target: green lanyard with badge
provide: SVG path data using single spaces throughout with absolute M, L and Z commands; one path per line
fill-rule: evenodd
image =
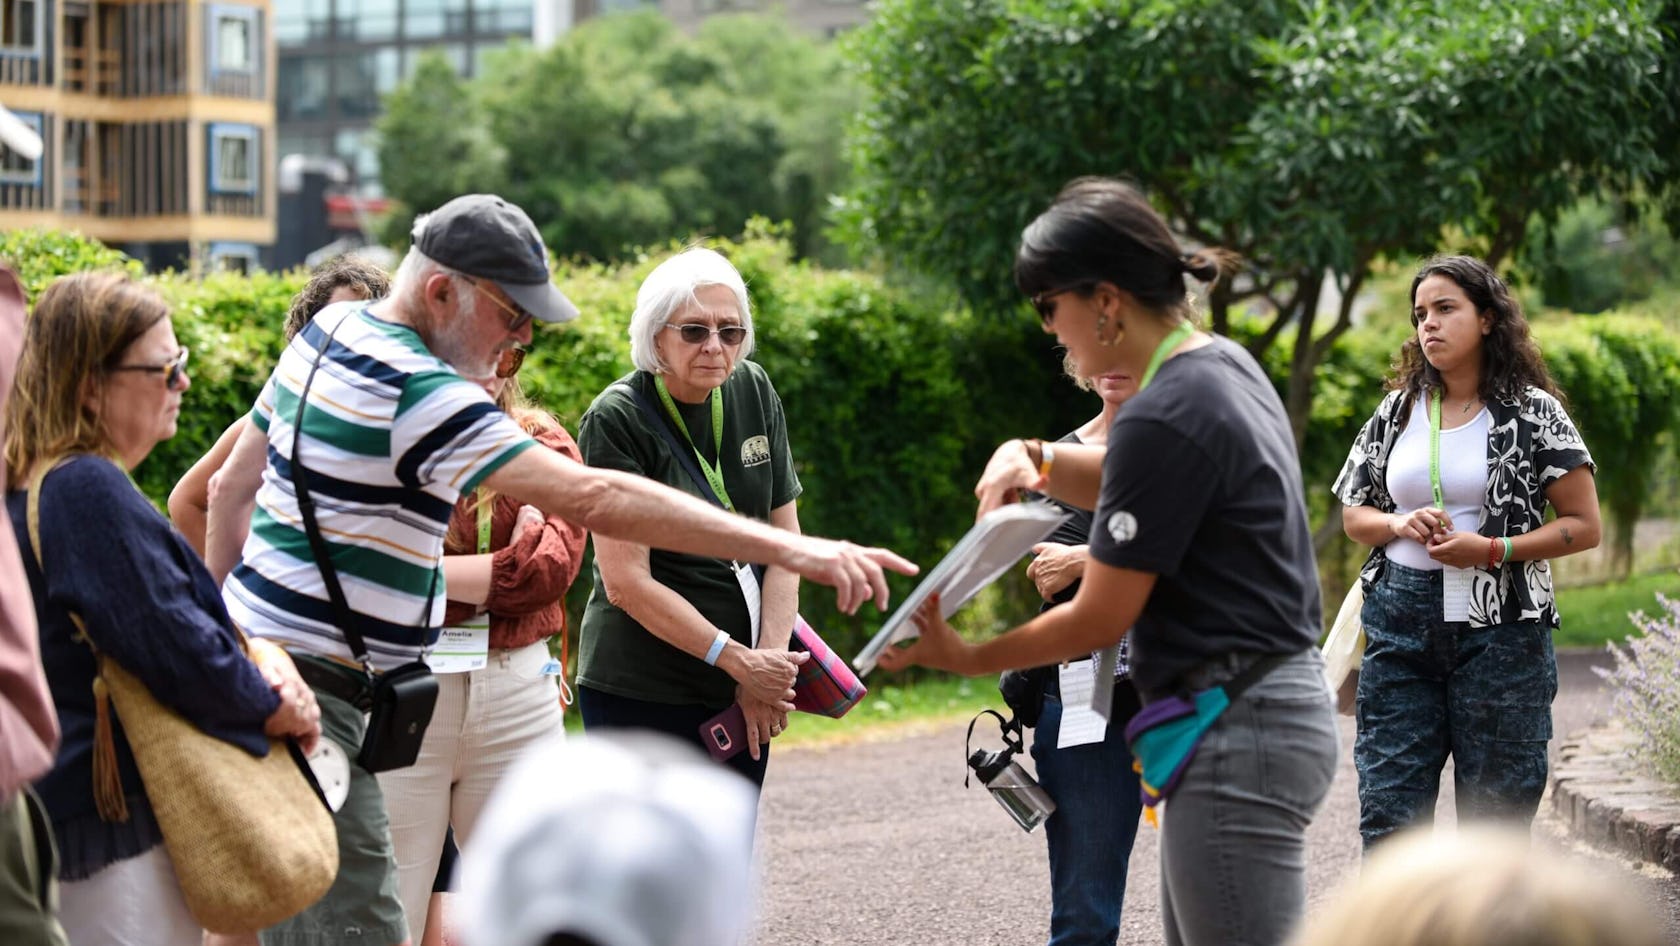
M 427 655 L 427 662 L 435 674 L 468 672 L 484 668 L 488 664 L 490 616 L 486 609 L 458 625 L 442 627 L 434 649 Z M 477 510 L 477 553 L 482 555 L 490 551 L 494 501 L 482 486 L 475 494 Z
M 654 384 L 663 406 L 690 449 L 707 482 L 724 508 L 732 512 L 736 511 L 726 489 L 722 473 L 723 445 L 723 392 L 720 386 L 709 394 L 709 400 L 716 465 L 708 462 L 695 445 L 693 439 L 670 394 L 662 376 L 654 375 Z M 730 565 L 740 587 L 748 610 L 751 626 L 751 645 L 756 647 L 759 637 L 761 621 L 761 591 L 758 579 L 750 565 L 733 560 Z

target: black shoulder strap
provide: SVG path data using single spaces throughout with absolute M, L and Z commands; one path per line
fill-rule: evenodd
M 324 581 L 336 621 L 357 660 L 371 673 L 371 664 L 364 639 L 357 629 L 355 616 L 348 604 L 330 557 L 330 551 L 319 529 L 314 502 L 308 491 L 307 474 L 298 459 L 309 389 L 334 336 L 346 319 L 341 319 L 327 334 L 319 349 L 299 395 L 292 433 L 293 442 L 290 457 L 290 468 L 299 510 L 310 546 Z
M 631 384 L 624 382 L 616 382 L 611 386 L 625 390 L 642 413 L 651 427 L 662 435 L 678 462 L 710 501 L 722 508 L 723 504 L 695 461 L 692 447 L 685 448 L 646 396 Z
M 1290 653 L 1274 653 L 1265 656 L 1257 660 L 1235 677 L 1222 685 L 1229 701 L 1233 702 L 1247 689 L 1257 682 L 1273 669 L 1296 654 Z
M 336 324 L 327 334 L 319 349 L 299 395 L 292 433 L 293 441 L 290 459 L 291 474 L 300 513 L 310 545 L 328 593 L 335 620 L 351 648 L 356 659 L 371 676 L 373 670 L 365 640 L 357 628 L 357 618 L 348 604 L 330 557 L 330 551 L 319 529 L 314 503 L 307 486 L 308 476 L 298 457 L 308 393 L 318 370 L 337 330 L 357 313 L 352 312 Z M 435 570 L 422 622 L 429 622 L 438 581 Z

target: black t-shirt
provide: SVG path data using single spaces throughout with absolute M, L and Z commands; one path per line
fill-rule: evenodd
M 1314 645 L 1321 628 L 1321 606 L 1316 567 L 1293 436 L 1279 396 L 1252 357 L 1233 341 L 1216 336 L 1210 344 L 1166 361 L 1149 387 L 1131 399 L 1112 425 L 1104 465 L 1102 489 L 1090 536 L 1091 556 L 1105 564 L 1155 574 L 1158 579 L 1132 634 L 1132 674 L 1141 691 L 1153 694 L 1172 687 L 1188 670 L 1228 652 L 1293 653 Z

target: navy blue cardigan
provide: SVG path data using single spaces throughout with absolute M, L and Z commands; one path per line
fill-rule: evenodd
M 99 457 L 79 455 L 45 477 L 40 498 L 40 529 L 45 579 L 28 538 L 25 491 L 13 488 L 6 497 L 34 600 L 45 669 L 63 735 L 54 766 L 35 786 L 49 813 L 61 852 L 61 880 L 83 879 L 114 862 L 144 853 L 162 840 L 119 721 L 113 726 L 120 774 L 130 816 L 126 823 L 104 823 L 95 809 L 92 787 L 95 660 L 88 644 L 76 639 L 70 611 L 80 614 L 96 647 L 137 677 L 160 700 L 209 733 L 261 756 L 268 751 L 262 725 L 279 706 L 279 698 L 243 653 L 214 581 L 193 549 L 111 460 Z

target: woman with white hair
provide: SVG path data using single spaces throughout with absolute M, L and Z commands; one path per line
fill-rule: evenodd
M 786 729 L 797 665 L 808 656 L 786 650 L 797 610 L 798 576 L 774 566 L 761 573 L 733 562 L 664 551 L 597 535 L 593 584 L 582 625 L 577 697 L 586 729 L 635 728 L 666 732 L 691 743 L 702 742 L 700 727 L 735 702 L 741 706 L 746 749 L 727 762 L 761 786 L 771 741 Z M 603 390 L 580 421 L 578 441 L 587 464 L 639 474 L 787 530 L 799 531 L 794 501 L 801 492 L 789 449 L 782 405 L 762 367 L 745 359 L 753 349 L 752 313 L 742 277 L 722 255 L 694 247 L 656 266 L 641 286 L 629 329 L 631 357 L 636 370 Z

